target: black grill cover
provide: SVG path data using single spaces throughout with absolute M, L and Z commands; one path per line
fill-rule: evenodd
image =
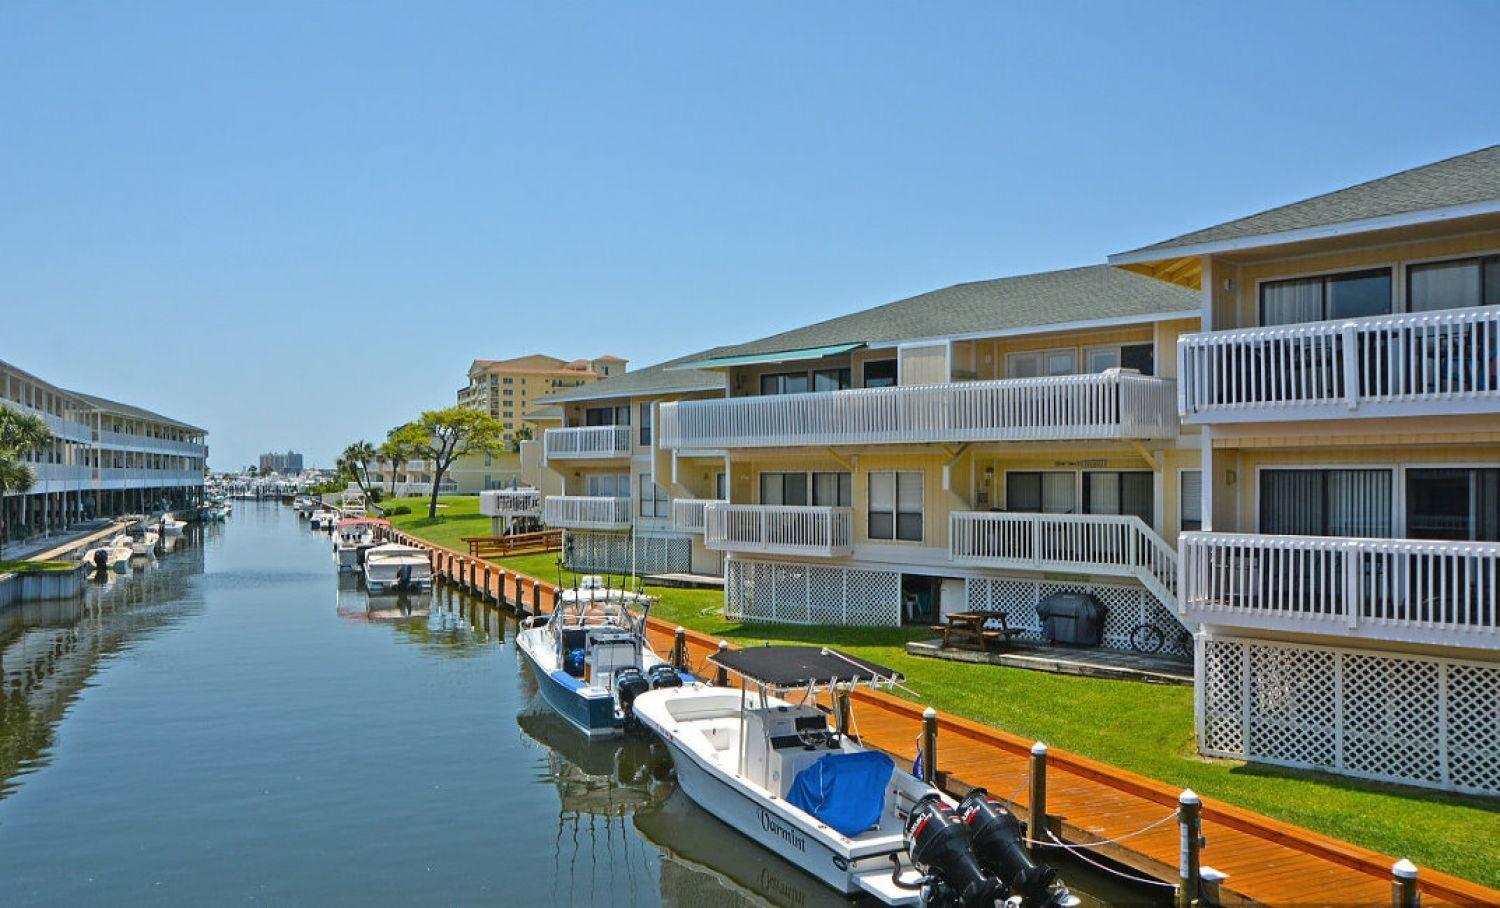
M 1050 642 L 1095 646 L 1102 642 L 1106 608 L 1098 598 L 1088 593 L 1070 592 L 1059 592 L 1047 597 L 1037 604 L 1037 611 L 1042 623 L 1044 634 Z

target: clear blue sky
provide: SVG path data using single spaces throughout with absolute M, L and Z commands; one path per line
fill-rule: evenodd
M 1109 253 L 1500 140 L 1494 57 L 1500 4 L 1167 4 L 539 3 L 10 3 L 0 8 L 0 357 L 63 384 L 161 410 L 210 429 L 213 467 L 241 466 L 262 450 L 296 448 L 323 465 L 348 441 L 382 433 L 423 408 L 450 404 L 470 359 L 541 351 L 567 357 L 615 353 L 642 365 L 968 280 L 1100 262 Z

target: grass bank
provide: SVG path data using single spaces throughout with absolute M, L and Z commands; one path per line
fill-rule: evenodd
M 49 560 L 43 561 L 23 559 L 19 560 L 8 560 L 0 559 L 0 574 L 15 572 L 19 573 L 69 570 L 77 566 L 75 562 L 63 560 Z
M 741 645 L 775 642 L 830 644 L 902 671 L 920 700 L 939 709 L 1026 736 L 1326 834 L 1500 888 L 1500 801 L 1355 781 L 1343 777 L 1202 758 L 1195 752 L 1192 689 L 1185 687 L 1065 676 L 1000 667 L 945 662 L 907 655 L 904 643 L 929 634 L 917 629 L 825 627 L 741 624 L 723 619 L 719 591 L 648 587 L 661 601 L 654 615 Z M 437 518 L 426 517 L 426 500 L 402 500 L 413 512 L 391 519 L 396 527 L 451 548 L 466 550 L 461 537 L 488 534 L 489 519 L 479 514 L 477 496 L 444 498 Z M 555 554 L 506 559 L 505 566 L 544 580 L 560 581 Z

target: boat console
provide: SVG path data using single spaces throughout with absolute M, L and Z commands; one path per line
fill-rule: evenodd
M 798 773 L 826 754 L 839 752 L 841 748 L 839 737 L 828 725 L 825 715 L 814 704 L 782 704 L 746 710 L 745 768 L 747 777 L 758 781 L 768 791 L 779 796 L 785 795 Z

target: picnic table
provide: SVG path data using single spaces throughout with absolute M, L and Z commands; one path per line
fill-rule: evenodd
M 932 630 L 942 634 L 941 648 L 953 647 L 983 651 L 998 643 L 1002 646 L 1021 633 L 1021 629 L 1009 629 L 1005 614 L 997 612 L 970 611 L 950 613 L 945 618 L 944 624 L 930 625 Z M 986 627 L 992 621 L 998 621 L 998 628 Z

